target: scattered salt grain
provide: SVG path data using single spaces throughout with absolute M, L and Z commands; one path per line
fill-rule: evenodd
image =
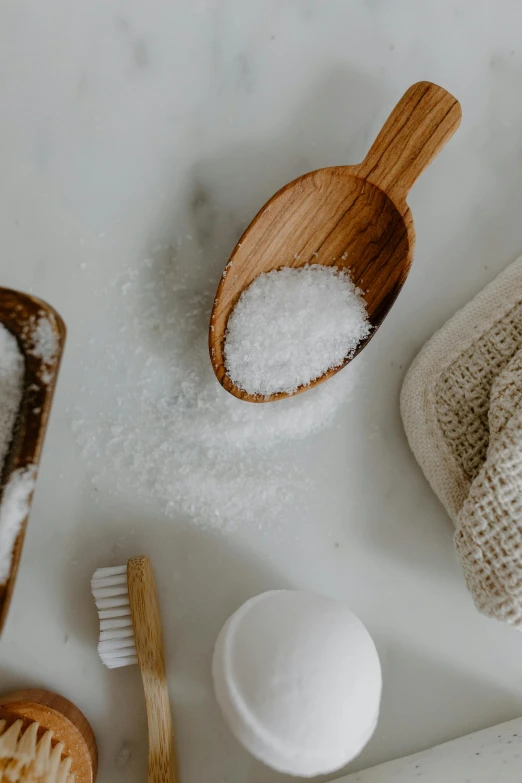
M 0 323 L 0 475 L 2 470 L 5 458 L 12 439 L 13 431 L 17 413 L 20 406 L 22 395 L 22 387 L 24 372 L 24 360 L 15 337 Z
M 41 366 L 39 371 L 40 377 L 43 383 L 49 383 L 52 379 L 53 375 L 52 371 L 55 363 L 58 345 L 56 333 L 52 323 L 46 315 L 40 315 L 35 322 L 30 322 L 27 327 L 31 334 L 33 345 L 28 352 L 41 360 Z
M 9 575 L 14 545 L 22 524 L 29 511 L 29 501 L 35 486 L 35 478 L 36 470 L 33 465 L 27 468 L 16 470 L 12 473 L 3 491 L 0 509 L 0 585 L 4 583 Z
M 32 333 L 33 341 L 33 346 L 31 353 L 42 360 L 46 364 L 51 364 L 54 360 L 56 356 L 57 346 L 57 340 L 55 332 L 52 325 L 47 317 L 41 316 L 36 323 Z
M 357 374 L 350 368 L 307 393 L 266 406 L 242 403 L 223 390 L 216 380 L 208 356 L 208 320 L 220 269 L 202 294 L 200 285 L 209 272 L 193 265 L 184 278 L 180 272 L 179 261 L 164 254 L 156 254 L 153 268 L 145 262 L 118 281 L 120 287 L 128 282 L 127 296 L 118 300 L 118 319 L 102 349 L 86 351 L 86 392 L 78 395 L 73 427 L 99 497 L 102 492 L 138 498 L 178 521 L 226 533 L 244 526 L 267 527 L 283 524 L 289 509 L 310 503 L 312 480 L 292 463 L 292 454 L 285 451 L 285 443 L 305 439 L 330 425 L 352 390 Z M 98 403 L 95 409 L 89 399 L 94 377 Z M 145 348 L 140 356 L 133 354 L 137 346 Z M 107 311 L 115 314 L 112 296 Z M 107 404 L 99 404 L 105 394 Z
M 228 321 L 224 349 L 227 374 L 236 386 L 252 394 L 269 395 L 282 392 L 290 393 L 318 378 L 330 369 L 338 367 L 354 354 L 358 345 L 371 331 L 363 298 L 345 271 L 332 267 L 315 264 L 296 269 L 287 267 L 259 275 L 241 295 Z
M 25 363 L 16 339 L 4 326 L 0 323 L 0 474 L 2 473 L 4 462 L 11 443 L 17 414 L 21 404 Z M 9 573 L 13 546 L 21 524 L 27 513 L 27 501 L 34 484 L 33 478 L 30 491 L 26 492 L 28 486 L 24 471 L 14 471 L 2 493 L 0 509 L 0 585 L 4 582 Z

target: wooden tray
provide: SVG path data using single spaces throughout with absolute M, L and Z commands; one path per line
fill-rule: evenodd
M 0 477 L 0 503 L 4 487 L 14 471 L 34 466 L 37 470 L 66 336 L 65 324 L 55 310 L 37 298 L 12 290 L 0 288 L 0 323 L 15 336 L 25 360 L 25 372 L 22 398 L 13 434 L 13 438 Z M 27 517 L 22 525 L 14 546 L 11 568 L 7 581 L 0 585 L 0 634 L 3 628 L 13 592 L 21 555 L 27 522 Z M 35 355 L 35 329 L 40 319 L 46 319 L 51 327 L 56 343 L 52 359 Z

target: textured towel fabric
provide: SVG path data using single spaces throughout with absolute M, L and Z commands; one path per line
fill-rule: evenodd
M 409 368 L 401 394 L 401 411 L 409 443 L 428 480 L 456 525 L 455 544 L 468 586 L 478 609 L 488 615 L 522 628 L 522 259 L 518 259 L 500 275 L 428 341 Z
M 490 406 L 488 414 L 489 436 L 488 452 L 492 449 L 498 437 L 519 406 L 522 401 L 522 350 L 519 350 L 493 383 L 490 398 Z
M 471 486 L 469 494 L 460 512 L 455 537 L 455 544 L 468 587 L 479 610 L 488 616 L 505 621 L 522 629 L 522 407 L 508 421 L 488 452 L 488 456 Z

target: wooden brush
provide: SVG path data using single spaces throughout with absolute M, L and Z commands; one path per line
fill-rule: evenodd
M 101 630 L 98 651 L 103 662 L 109 669 L 139 663 L 143 680 L 149 732 L 148 783 L 177 783 L 178 779 L 164 657 L 161 622 L 156 589 L 152 567 L 148 558 L 142 556 L 130 559 L 126 566 L 100 568 L 94 573 L 91 586 L 99 613 Z
M 60 742 L 53 745 L 53 730 L 46 731 L 38 740 L 39 723 L 35 722 L 30 723 L 24 729 L 24 723 L 20 718 L 9 726 L 4 718 L 0 722 L 0 783 L 22 782 L 27 783 L 74 783 L 75 777 L 70 771 L 72 761 L 70 757 L 64 756 L 64 744 Z
M 32 689 L 17 692 L 0 698 L 0 783 L 93 783 L 96 777 L 97 765 L 96 743 L 91 728 L 83 715 L 72 703 L 60 696 L 41 690 Z

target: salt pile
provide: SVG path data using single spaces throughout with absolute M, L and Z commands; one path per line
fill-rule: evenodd
M 90 384 L 85 393 L 108 397 L 106 404 L 97 404 L 97 414 L 87 415 L 91 405 L 80 395 L 73 426 L 84 457 L 90 469 L 93 483 L 109 492 L 140 497 L 161 506 L 163 513 L 178 520 L 183 515 L 196 525 L 225 532 L 245 524 L 265 526 L 284 517 L 284 511 L 301 497 L 308 479 L 296 471 L 283 453 L 285 442 L 303 439 L 330 425 L 352 388 L 355 376 L 352 365 L 325 384 L 305 394 L 263 406 L 238 401 L 222 389 L 215 378 L 208 355 L 208 325 L 216 280 L 210 281 L 206 292 L 198 292 L 203 270 L 192 267 L 193 279 L 180 279 L 181 273 L 174 260 L 154 256 L 111 283 L 117 293 L 119 325 L 112 329 L 112 339 L 92 348 L 86 357 Z M 113 296 L 107 300 L 109 312 L 114 313 Z
M 15 421 L 22 397 L 22 386 L 24 371 L 24 360 L 15 337 L 0 323 L 0 473 L 12 439 Z
M 35 486 L 36 469 L 34 465 L 28 468 L 16 470 L 11 474 L 7 483 L 3 490 L 0 508 L 0 584 L 4 583 L 9 576 L 14 545 L 22 524 L 29 512 L 29 500 Z
M 31 353 L 42 360 L 45 364 L 50 365 L 56 359 L 57 345 L 57 337 L 52 325 L 47 316 L 40 316 L 32 330 L 33 347 Z
M 40 315 L 36 321 L 30 325 L 31 332 L 31 336 L 33 343 L 30 353 L 41 360 L 40 377 L 43 383 L 47 384 L 52 380 L 54 367 L 58 346 L 56 333 L 48 317 L 44 315 Z
M 5 460 L 12 440 L 15 423 L 22 397 L 24 370 L 24 360 L 15 337 L 0 323 L 0 473 L 2 473 Z M 2 501 L 0 507 L 0 584 L 4 583 L 10 571 L 13 546 L 28 509 L 28 498 L 34 486 L 34 476 L 20 475 L 15 470 L 2 493 Z
M 259 275 L 241 295 L 228 321 L 224 347 L 225 363 L 228 376 L 237 387 L 250 393 L 267 396 L 281 392 L 292 393 L 325 374 L 328 370 L 341 366 L 347 358 L 351 358 L 360 342 L 369 335 L 371 329 L 361 293 L 354 285 L 346 271 L 331 267 L 315 264 L 295 269 L 286 267 Z

